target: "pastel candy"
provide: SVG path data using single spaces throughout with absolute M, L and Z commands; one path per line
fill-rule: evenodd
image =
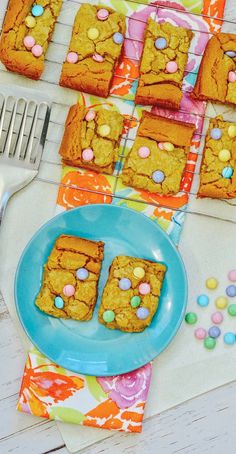
M 235 58 L 236 56 L 236 52 L 234 51 L 226 51 L 225 54 L 231 58 Z
M 234 270 L 229 271 L 228 276 L 229 280 L 232 282 L 236 282 L 236 269 Z
M 121 33 L 117 32 L 115 34 L 114 32 L 113 39 L 114 43 L 117 44 L 122 44 L 124 40 L 124 36 Z
M 131 287 L 131 283 L 130 279 L 126 278 L 121 278 L 119 282 L 119 287 L 120 289 L 125 291 L 130 289 Z
M 107 9 L 103 8 L 102 8 L 97 12 L 97 18 L 102 21 L 104 21 L 108 19 L 109 15 L 109 11 Z
M 131 299 L 131 306 L 134 308 L 138 307 L 141 303 L 141 298 L 138 296 L 133 296 Z
M 85 120 L 89 122 L 89 121 L 93 121 L 94 120 L 96 116 L 96 112 L 93 110 L 89 110 L 86 115 L 85 118 Z
M 235 343 L 236 339 L 236 338 L 235 334 L 231 332 L 227 332 L 224 336 L 224 343 L 228 345 L 233 345 Z
M 185 315 L 185 319 L 186 323 L 191 325 L 196 323 L 198 319 L 197 315 L 195 313 L 191 312 L 190 312 Z
M 218 338 L 220 336 L 221 332 L 220 328 L 216 326 L 213 326 L 209 328 L 208 333 L 210 337 L 214 338 Z
M 103 56 L 97 53 L 95 53 L 92 58 L 93 58 L 93 60 L 100 63 L 104 61 L 104 60 Z
M 152 177 L 153 181 L 158 184 L 162 183 L 163 182 L 165 178 L 165 174 L 161 170 L 157 170 L 153 172 Z
M 230 179 L 233 175 L 234 172 L 232 167 L 228 166 L 229 167 L 225 167 L 222 171 L 222 177 L 228 179 Z
M 222 323 L 223 319 L 223 317 L 222 313 L 217 311 L 218 312 L 213 313 L 211 317 L 212 322 L 216 324 L 218 324 Z
M 151 289 L 150 285 L 147 283 L 141 283 L 139 286 L 139 293 L 142 295 L 146 295 L 150 293 Z
M 197 304 L 202 307 L 204 307 L 208 306 L 209 302 L 209 297 L 207 295 L 203 294 L 201 296 L 200 294 L 197 298 Z
M 133 273 L 136 278 L 142 279 L 145 275 L 145 270 L 141 267 L 136 267 L 135 269 L 134 267 Z
M 217 288 L 218 287 L 218 283 L 217 279 L 216 279 L 212 277 L 210 279 L 209 277 L 206 281 L 206 287 L 209 289 L 213 290 Z
M 139 148 L 138 153 L 139 156 L 144 159 L 145 158 L 147 158 L 150 154 L 150 149 L 148 147 L 144 146 L 143 146 Z
M 168 142 L 164 142 L 163 145 L 164 150 L 165 150 L 170 152 L 174 150 L 174 145 L 172 143 Z
M 63 289 L 63 292 L 66 297 L 70 297 L 74 295 L 75 293 L 75 287 L 73 285 L 67 284 L 69 285 L 65 285 Z
M 234 71 L 230 71 L 228 74 L 228 81 L 232 83 L 235 83 L 236 81 L 236 73 Z
M 25 37 L 23 42 L 25 47 L 28 49 L 32 49 L 35 45 L 35 39 L 31 36 L 27 36 Z
M 58 296 L 58 298 L 57 296 L 54 300 L 54 306 L 58 309 L 63 309 L 64 305 L 64 302 L 62 298 Z
M 219 128 L 213 128 L 210 132 L 211 138 L 215 140 L 219 140 L 222 136 L 222 130 Z
M 219 155 L 218 156 L 220 161 L 222 162 L 226 162 L 230 160 L 231 158 L 231 153 L 230 151 L 226 149 L 222 149 L 219 153 Z
M 140 309 L 139 307 L 136 313 L 137 317 L 138 318 L 142 320 L 144 320 L 148 318 L 149 314 L 149 309 L 144 307 L 140 307 Z
M 231 139 L 232 137 L 232 139 L 236 137 L 236 125 L 230 125 L 228 129 L 228 134 Z
M 36 17 L 37 17 L 41 16 L 44 12 L 44 8 L 40 5 L 37 4 L 33 6 L 31 10 L 32 15 Z
M 111 131 L 111 129 L 109 125 L 103 124 L 105 125 L 101 125 L 98 129 L 98 133 L 103 137 L 105 137 L 109 135 Z
M 236 315 L 236 304 L 231 304 L 228 308 L 228 314 L 231 316 L 235 317 Z
M 37 44 L 33 46 L 31 50 L 32 54 L 36 57 L 40 57 L 43 53 L 43 49 L 41 45 L 37 45 Z
M 226 308 L 228 304 L 228 299 L 226 297 L 222 296 L 216 299 L 215 304 L 217 308 L 222 310 Z
M 77 63 L 79 58 L 78 59 L 78 54 L 75 52 L 69 52 L 67 56 L 67 62 L 70 63 L 74 64 Z
M 203 328 L 197 328 L 194 332 L 195 337 L 200 340 L 204 339 L 206 337 L 207 333 L 205 329 Z
M 86 148 L 88 149 L 84 149 L 82 153 L 82 157 L 84 161 L 88 162 L 92 161 L 93 157 L 94 157 L 94 153 L 92 149 L 90 148 Z
M 168 62 L 166 66 L 166 70 L 167 72 L 173 74 L 171 73 L 176 73 L 178 69 L 178 66 L 176 62 L 175 61 L 172 61 Z
M 167 40 L 165 38 L 159 37 L 161 38 L 157 38 L 155 42 L 155 45 L 156 49 L 161 50 L 165 49 L 166 47 L 167 49 Z
M 115 315 L 114 311 L 110 310 L 106 310 L 103 314 L 103 319 L 106 323 L 110 323 L 114 321 L 115 317 Z
M 214 349 L 216 345 L 216 341 L 215 338 L 213 338 L 209 336 L 208 338 L 207 336 L 204 340 L 204 344 L 205 348 L 210 350 Z
M 36 25 L 36 19 L 32 16 L 27 16 L 25 20 L 25 23 L 28 28 L 34 28 Z
M 100 34 L 98 29 L 94 27 L 92 27 L 88 29 L 87 34 L 88 38 L 91 40 L 95 40 L 99 37 L 99 33 Z
M 159 144 L 158 142 L 158 147 L 162 150 L 164 150 L 164 147 L 162 142 L 160 142 Z
M 76 272 L 76 276 L 79 280 L 83 281 L 87 279 L 89 275 L 89 273 L 87 269 L 85 268 L 79 268 Z

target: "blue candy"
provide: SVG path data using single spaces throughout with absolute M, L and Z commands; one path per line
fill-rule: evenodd
M 83 268 L 79 268 L 76 272 L 76 275 L 77 279 L 82 280 L 82 281 L 87 279 L 89 275 L 89 273 L 87 269 Z
M 216 326 L 213 326 L 209 328 L 208 333 L 210 337 L 214 338 L 218 338 L 220 336 L 221 332 L 220 328 Z
M 226 51 L 225 54 L 231 58 L 235 58 L 236 56 L 236 52 L 234 51 Z
M 161 50 L 165 49 L 166 47 L 167 49 L 167 40 L 164 38 L 157 38 L 155 42 L 155 45 L 156 49 Z
M 219 140 L 222 136 L 222 130 L 219 128 L 213 128 L 210 133 L 210 134 L 212 138 L 212 139 L 217 140 Z
M 236 339 L 236 337 L 234 333 L 230 332 L 229 332 L 225 334 L 224 337 L 224 343 L 228 345 L 233 345 L 235 343 Z
M 146 320 L 144 319 L 148 318 L 149 314 L 149 310 L 147 308 L 141 307 L 139 308 L 138 309 L 136 313 L 137 317 L 138 318 L 142 320 Z
M 153 172 L 152 177 L 153 181 L 156 183 L 161 183 L 163 182 L 165 178 L 165 174 L 161 171 L 159 170 L 157 170 Z
M 120 278 L 119 284 L 119 288 L 122 290 L 129 290 L 131 286 L 131 281 L 127 278 L 122 278 L 121 280 Z
M 63 309 L 64 306 L 64 302 L 62 298 L 58 296 L 58 297 L 55 298 L 54 303 L 55 307 L 59 309 Z
M 235 285 L 231 285 L 227 287 L 226 290 L 226 294 L 230 297 L 235 297 L 236 295 L 236 287 Z
M 121 33 L 117 32 L 113 35 L 113 40 L 115 44 L 122 44 L 124 40 L 124 36 Z
M 209 297 L 207 295 L 203 294 L 201 295 L 199 295 L 197 299 L 197 304 L 202 307 L 204 307 L 208 306 L 209 302 Z
M 222 171 L 222 177 L 225 178 L 230 179 L 232 177 L 233 173 L 234 173 L 233 168 L 228 166 L 229 167 L 225 167 Z
M 40 5 L 34 5 L 32 8 L 31 12 L 33 16 L 38 17 L 42 15 L 43 15 L 44 11 L 44 8 Z

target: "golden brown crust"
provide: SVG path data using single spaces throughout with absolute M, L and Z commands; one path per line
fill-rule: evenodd
M 8 70 L 24 75 L 35 80 L 39 79 L 44 69 L 44 60 L 54 27 L 57 16 L 58 17 L 62 4 L 62 0 L 46 0 L 41 3 L 44 8 L 44 14 L 36 19 L 37 23 L 35 27 L 30 30 L 25 23 L 25 18 L 31 14 L 31 9 L 35 0 L 9 0 L 8 7 L 4 22 L 0 44 L 0 58 L 2 62 Z M 26 49 L 23 43 L 24 37 L 28 35 L 34 37 L 37 44 L 43 46 L 43 56 L 36 58 L 31 51 Z
M 82 4 L 76 16 L 75 20 L 68 52 L 76 52 L 80 61 L 74 64 L 66 61 L 63 65 L 60 82 L 60 85 L 103 97 L 108 97 L 110 91 L 113 75 L 122 51 L 122 44 L 115 44 L 112 37 L 114 33 L 119 32 L 124 36 L 126 31 L 125 16 L 108 7 L 106 7 L 110 14 L 107 20 L 101 21 L 97 19 L 97 13 L 101 6 Z M 94 40 L 88 38 L 87 33 L 89 28 L 96 28 L 100 33 L 98 38 Z M 97 62 L 92 58 L 94 54 L 98 54 L 104 58 L 104 62 Z

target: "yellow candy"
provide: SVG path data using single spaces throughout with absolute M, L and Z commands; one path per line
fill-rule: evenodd
M 233 139 L 234 138 L 236 137 L 236 126 L 234 125 L 230 125 L 228 129 L 228 133 L 229 137 Z
M 219 309 L 225 309 L 227 307 L 228 303 L 228 299 L 226 297 L 222 296 L 222 297 L 217 298 L 215 302 L 216 307 Z
M 36 25 L 36 19 L 32 16 L 27 16 L 25 20 L 25 23 L 28 28 L 34 28 Z
M 218 285 L 218 281 L 214 278 L 208 278 L 206 281 L 206 286 L 207 288 L 212 290 L 216 289 Z
M 137 278 L 138 278 L 142 279 L 145 275 L 145 271 L 144 269 L 140 267 L 136 267 L 133 271 L 134 276 Z
M 173 144 L 168 142 L 164 142 L 163 145 L 163 147 L 165 150 L 170 152 L 174 150 L 174 146 Z
M 231 155 L 230 151 L 226 149 L 223 149 L 220 151 L 218 156 L 220 161 L 222 162 L 226 162 L 230 160 L 231 156 Z
M 99 30 L 96 28 L 89 28 L 87 34 L 88 38 L 92 40 L 96 40 L 99 36 Z
M 105 137 L 109 135 L 111 131 L 111 129 L 109 125 L 101 125 L 98 129 L 99 134 L 103 137 Z

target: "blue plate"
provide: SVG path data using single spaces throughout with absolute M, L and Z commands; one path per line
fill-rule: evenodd
M 15 296 L 16 306 L 20 320 L 27 334 L 35 346 L 52 361 L 74 372 L 99 376 L 109 376 L 129 372 L 145 364 L 154 358 L 167 347 L 179 328 L 185 312 L 187 297 L 187 282 L 185 269 L 181 257 L 169 238 L 156 224 L 145 216 L 129 209 L 110 205 L 87 205 L 61 214 L 46 223 L 34 236 L 25 249 L 19 263 L 15 280 Z M 92 320 L 88 322 L 58 319 L 46 315 L 35 306 L 34 302 L 41 285 L 43 266 L 47 259 L 57 237 L 62 234 L 71 234 L 94 240 L 101 240 L 105 242 L 105 255 L 99 285 L 99 296 Z M 143 333 L 123 333 L 117 330 L 110 330 L 98 323 L 97 316 L 101 293 L 107 278 L 109 266 L 114 257 L 121 254 L 133 256 L 164 262 L 168 267 L 162 291 L 158 310 L 150 326 Z

